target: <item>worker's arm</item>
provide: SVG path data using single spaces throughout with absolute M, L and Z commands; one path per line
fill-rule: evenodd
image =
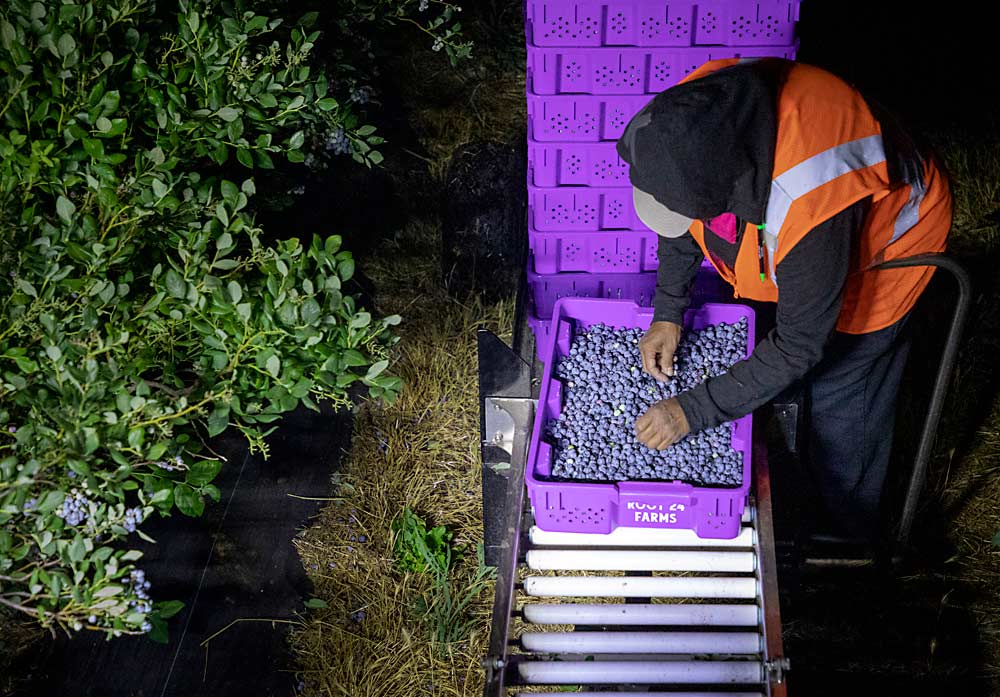
M 676 238 L 658 237 L 658 266 L 656 291 L 653 302 L 654 313 L 653 322 L 664 321 L 682 324 L 684 314 L 690 303 L 691 288 L 697 273 L 704 259 L 704 254 L 692 235 L 686 234 Z
M 735 364 L 727 373 L 710 379 L 677 398 L 692 433 L 742 417 L 772 399 L 815 366 L 822 357 L 824 347 L 835 329 L 841 306 L 843 289 L 849 266 L 852 240 L 862 224 L 867 208 L 867 202 L 859 202 L 812 230 L 787 254 L 776 269 L 779 292 L 776 327 L 756 347 L 750 358 Z

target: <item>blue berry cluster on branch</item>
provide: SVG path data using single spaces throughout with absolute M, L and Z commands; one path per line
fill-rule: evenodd
M 595 481 L 678 480 L 701 486 L 739 486 L 742 482 L 743 454 L 731 448 L 732 424 L 724 424 L 691 435 L 660 452 L 640 444 L 634 431 L 635 420 L 656 402 L 673 397 L 725 372 L 745 356 L 748 334 L 746 318 L 734 323 L 722 323 L 686 333 L 674 357 L 675 376 L 661 384 L 642 370 L 638 345 L 643 333 L 639 328 L 617 329 L 598 323 L 575 336 L 569 353 L 557 364 L 555 374 L 563 383 L 564 404 L 559 418 L 548 424 L 547 434 L 555 443 L 551 475 L 555 478 Z

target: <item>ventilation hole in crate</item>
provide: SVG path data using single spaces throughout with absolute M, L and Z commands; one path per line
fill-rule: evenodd
M 691 65 L 685 69 L 685 75 L 687 75 L 696 70 L 699 66 L 700 65 L 696 63 Z
M 582 76 L 582 68 L 576 61 L 572 61 L 565 66 L 564 75 L 564 79 L 569 80 L 579 80 Z
M 612 113 L 610 122 L 613 129 L 622 129 L 628 121 L 624 110 L 620 108 L 616 108 Z
M 714 32 L 717 27 L 717 19 L 713 12 L 706 12 L 701 18 L 700 29 L 702 32 L 709 33 Z
M 633 65 L 624 71 L 624 76 L 623 78 L 626 84 L 631 87 L 635 87 L 640 84 L 642 71 L 639 66 Z
M 742 15 L 732 21 L 732 28 L 731 32 L 734 36 L 742 38 L 749 35 L 753 35 L 751 30 L 752 26 L 752 23 L 750 19 Z
M 777 32 L 780 22 L 774 17 L 770 15 L 759 23 L 760 33 L 763 37 L 770 37 Z
M 564 17 L 560 16 L 551 22 L 550 31 L 544 35 L 547 37 L 553 35 L 558 38 L 564 38 L 569 30 L 569 22 Z
M 565 206 L 562 204 L 555 204 L 550 210 L 550 216 L 553 221 L 557 223 L 562 223 L 566 221 L 567 217 L 567 212 Z
M 641 28 L 640 32 L 643 38 L 650 40 L 655 38 L 660 34 L 662 22 L 654 17 L 648 17 L 641 22 Z
M 594 251 L 593 255 L 593 259 L 596 266 L 603 268 L 608 266 L 610 261 L 606 248 L 602 247 Z
M 606 66 L 599 66 L 595 72 L 595 82 L 602 87 L 610 87 L 614 85 L 614 74 L 612 70 Z
M 659 61 L 653 69 L 653 74 L 655 81 L 662 83 L 667 82 L 671 76 L 671 65 L 665 61 Z
M 627 267 L 631 267 L 637 264 L 638 260 L 638 255 L 636 249 L 632 247 L 627 247 L 621 252 L 620 259 L 621 265 Z
M 614 200 L 608 203 L 607 210 L 609 219 L 617 220 L 621 217 L 623 210 L 623 204 L 619 200 Z
M 576 155 L 570 155 L 566 161 L 566 169 L 569 174 L 574 175 L 578 174 L 581 164 L 581 159 Z
M 618 12 L 610 19 L 610 27 L 613 32 L 617 34 L 623 34 L 627 29 L 627 21 L 623 12 Z
M 588 134 L 596 130 L 597 118 L 593 113 L 585 113 L 579 116 L 578 125 L 581 133 Z M 576 130 L 571 131 L 575 134 Z
M 584 204 L 579 212 L 579 222 L 583 224 L 592 224 L 596 219 L 596 209 L 589 204 Z
M 570 242 L 565 246 L 564 251 L 564 255 L 565 259 L 570 260 L 575 260 L 583 249 L 576 243 Z
M 614 181 L 617 177 L 616 166 L 608 160 L 601 160 L 595 164 L 594 171 L 595 178 L 605 181 Z
M 598 34 L 599 20 L 595 17 L 591 16 L 583 19 L 582 21 L 581 34 L 586 37 L 587 36 L 596 37 Z
M 681 16 L 676 16 L 667 21 L 667 32 L 669 37 L 676 39 L 681 39 L 686 38 L 689 34 L 689 29 L 690 23 Z

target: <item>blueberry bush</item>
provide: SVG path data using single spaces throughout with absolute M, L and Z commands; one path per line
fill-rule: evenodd
M 136 543 L 150 515 L 199 515 L 220 492 L 212 483 L 223 463 L 209 440 L 229 427 L 243 433 L 253 449 L 266 451 L 265 438 L 281 415 L 299 406 L 348 405 L 349 391 L 362 384 L 370 397 L 392 401 L 402 384 L 387 372 L 396 316 L 375 319 L 346 288 L 355 264 L 337 236 L 269 242 L 254 222 L 254 174 L 284 162 L 345 155 L 370 166 L 381 161 L 375 128 L 362 120 L 357 100 L 340 93 L 341 75 L 312 68 L 318 32 L 314 13 L 293 21 L 269 16 L 266 6 L 189 0 L 158 4 L 145 0 L 9 0 L 0 9 L 0 605 L 27 614 L 52 631 L 97 630 L 112 636 L 152 632 L 162 639 L 165 619 L 180 609 L 176 602 L 154 601 Z M 459 55 L 451 5 L 399 1 L 352 4 L 395 22 L 426 11 L 434 17 L 414 20 Z

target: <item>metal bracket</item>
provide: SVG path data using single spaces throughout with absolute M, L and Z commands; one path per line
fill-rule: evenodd
M 786 673 L 790 670 L 790 660 L 786 657 L 780 657 L 768 660 L 764 662 L 764 667 L 769 683 L 778 684 L 784 683 L 786 677 Z
M 513 443 L 516 426 L 514 419 L 510 412 L 511 402 L 524 402 L 524 399 L 496 397 L 485 397 L 484 402 L 484 417 L 485 423 L 483 444 L 499 448 L 511 456 L 513 452 Z

